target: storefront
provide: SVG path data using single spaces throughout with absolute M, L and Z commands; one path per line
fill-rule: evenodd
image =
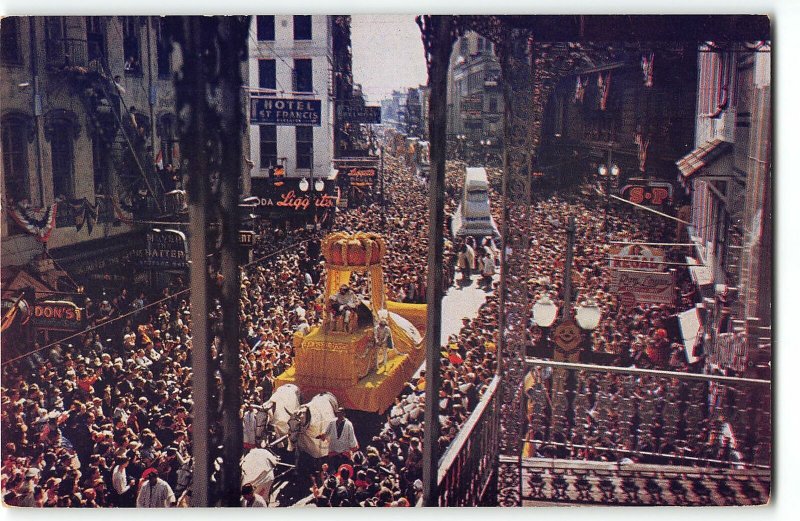
M 251 193 L 255 200 L 253 212 L 257 216 L 271 220 L 276 226 L 283 226 L 291 229 L 309 226 L 325 227 L 331 225 L 340 195 L 340 191 L 335 174 L 324 178 L 320 177 L 312 181 L 307 178 L 288 177 L 278 178 L 251 178 Z
M 347 207 L 354 208 L 371 204 L 376 201 L 376 197 L 380 190 L 379 184 L 380 180 L 380 158 L 375 156 L 343 158 L 334 160 L 334 165 L 338 173 L 338 185 Z

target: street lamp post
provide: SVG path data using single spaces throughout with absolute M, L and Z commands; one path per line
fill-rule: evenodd
M 604 216 L 604 229 L 607 235 L 609 233 L 608 224 L 608 215 L 610 207 L 610 199 L 611 181 L 612 177 L 616 179 L 620 173 L 620 169 L 618 165 L 612 162 L 612 143 L 609 143 L 608 148 L 608 155 L 606 164 L 601 164 L 598 168 L 598 172 L 600 176 L 605 178 L 606 190 L 606 206 Z
M 573 311 L 572 300 L 572 269 L 574 244 L 576 231 L 575 218 L 570 216 L 567 231 L 567 245 L 563 284 L 563 303 L 560 320 L 556 327 L 553 335 L 556 346 L 553 359 L 557 361 L 578 361 L 580 354 L 579 346 L 582 339 L 581 330 L 591 331 L 598 326 L 601 316 L 601 310 L 591 298 L 585 298 Z M 544 329 L 546 333 L 556 320 L 558 313 L 558 308 L 546 294 L 535 303 L 532 309 L 533 319 L 536 324 Z M 553 374 L 553 381 L 552 392 L 554 396 L 564 390 L 566 372 L 558 368 Z M 575 320 L 571 319 L 574 311 Z

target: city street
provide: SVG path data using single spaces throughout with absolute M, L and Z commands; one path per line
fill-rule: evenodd
M 626 505 L 764 505 L 771 502 L 773 461 L 773 153 L 771 17 L 767 15 L 279 15 L 242 16 L 3 16 L 0 94 L 2 101 L 2 309 L 0 486 L 5 507 L 339 507 Z

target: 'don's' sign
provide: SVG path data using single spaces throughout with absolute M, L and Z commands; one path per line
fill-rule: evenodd
M 83 317 L 82 310 L 73 303 L 66 301 L 44 301 L 35 304 L 31 320 L 33 326 L 40 329 L 55 330 L 80 330 L 83 326 Z

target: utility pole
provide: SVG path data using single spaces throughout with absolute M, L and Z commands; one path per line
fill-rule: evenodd
M 438 471 L 439 456 L 438 443 L 440 428 L 439 415 L 440 361 L 441 337 L 441 319 L 443 288 L 443 242 L 446 130 L 447 68 L 455 37 L 455 24 L 452 16 L 421 16 L 416 19 L 421 31 L 426 53 L 431 99 L 429 107 L 431 170 L 429 189 L 429 235 L 427 277 L 427 287 L 426 374 L 423 461 L 423 500 L 425 506 L 437 506 L 439 502 Z
M 566 321 L 570 319 L 572 303 L 572 276 L 573 254 L 576 229 L 575 217 L 570 215 L 567 231 L 567 246 L 563 281 L 564 301 L 562 309 L 562 321 Z

